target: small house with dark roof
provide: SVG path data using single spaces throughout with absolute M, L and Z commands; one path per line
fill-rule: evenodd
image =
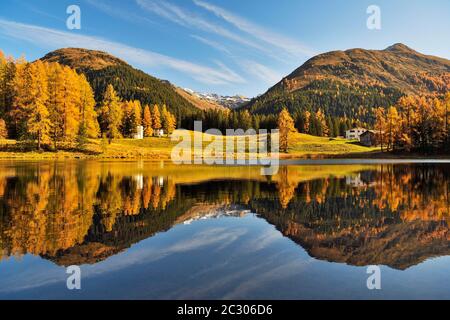
M 373 130 L 368 130 L 366 131 L 360 135 L 359 139 L 361 144 L 368 147 L 376 146 L 378 144 L 378 140 L 377 138 L 378 134 Z

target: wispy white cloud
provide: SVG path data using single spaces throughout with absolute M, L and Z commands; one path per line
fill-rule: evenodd
M 272 265 L 272 268 L 261 269 L 259 272 L 254 272 L 255 276 L 244 278 L 240 284 L 232 290 L 227 293 L 223 298 L 224 300 L 239 299 L 243 299 L 243 297 L 250 296 L 255 292 L 259 292 L 262 288 L 270 286 L 270 284 L 274 284 L 289 281 L 286 279 L 294 279 L 300 276 L 314 264 L 317 261 L 311 258 L 305 260 L 296 256 L 292 257 L 284 257 L 284 262 L 277 261 L 276 265 Z
M 39 9 L 40 8 L 35 6 L 31 3 L 27 2 L 26 2 L 19 3 L 22 5 L 27 9 L 36 14 L 40 15 L 44 17 L 53 19 L 61 22 L 65 22 L 65 21 L 61 16 L 57 16 L 49 13 L 43 10 Z
M 85 0 L 88 4 L 103 12 L 112 17 L 116 17 L 129 22 L 135 23 L 146 24 L 144 25 L 150 24 L 154 24 L 155 22 L 147 18 L 126 10 L 124 12 L 124 8 L 115 6 L 107 3 L 101 0 Z
M 65 47 L 80 47 L 88 49 L 100 50 L 108 52 L 132 63 L 135 63 L 145 67 L 158 68 L 162 67 L 171 69 L 187 75 L 200 82 L 212 85 L 221 85 L 246 82 L 243 78 L 228 68 L 221 66 L 214 68 L 171 57 L 147 50 L 136 48 L 130 46 L 96 37 L 76 34 L 72 32 L 65 32 L 48 28 L 0 19 L 0 34 L 17 39 L 21 39 L 47 49 L 55 49 Z
M 191 37 L 219 51 L 221 51 L 228 55 L 228 57 L 232 59 L 240 68 L 243 71 L 247 74 L 264 82 L 265 84 L 272 85 L 278 82 L 283 78 L 282 74 L 273 70 L 267 66 L 252 60 L 242 58 L 235 55 L 231 51 L 221 44 L 217 42 L 195 35 L 191 35 Z M 216 64 L 221 65 L 221 62 Z M 222 65 L 223 69 L 226 67 Z
M 206 45 L 211 47 L 217 50 L 225 53 L 229 55 L 231 55 L 231 51 L 223 45 L 215 41 L 196 35 L 191 35 L 191 37 Z
M 269 49 L 258 43 L 231 31 L 217 24 L 211 22 L 196 14 L 166 1 L 154 0 L 136 0 L 136 3 L 143 9 L 169 20 L 182 26 L 201 30 L 209 33 L 213 33 L 246 46 L 251 47 L 267 54 L 271 53 Z
M 246 71 L 247 73 L 252 75 L 261 80 L 265 83 L 271 85 L 275 84 L 281 80 L 283 76 L 279 73 L 273 70 L 266 66 L 254 61 L 248 60 L 240 60 L 238 62 L 242 69 Z
M 141 8 L 181 26 L 218 36 L 225 40 L 231 40 L 234 44 L 226 46 L 217 40 L 213 40 L 201 35 L 190 35 L 196 40 L 226 54 L 241 70 L 254 79 L 262 80 L 266 84 L 272 85 L 282 79 L 282 75 L 270 68 L 268 64 L 256 62 L 264 57 L 286 62 L 286 58 L 296 58 L 314 55 L 313 51 L 296 40 L 274 32 L 251 22 L 224 9 L 201 0 L 192 0 L 198 7 L 212 14 L 216 21 L 214 22 L 195 12 L 167 1 L 157 0 L 134 0 Z M 244 56 L 235 52 L 236 46 L 244 50 Z
M 192 0 L 196 5 L 213 13 L 218 17 L 219 17 L 236 27 L 242 31 L 247 33 L 254 37 L 275 47 L 282 49 L 288 53 L 295 56 L 310 56 L 315 54 L 314 50 L 311 49 L 295 40 L 262 27 L 230 12 L 220 7 L 208 3 L 201 0 Z
M 84 277 L 94 276 L 127 268 L 133 265 L 146 264 L 152 263 L 177 254 L 185 254 L 197 250 L 206 250 L 223 249 L 243 237 L 249 231 L 245 228 L 239 228 L 231 230 L 219 227 L 203 231 L 197 233 L 193 233 L 189 239 L 172 243 L 162 247 L 145 245 L 145 243 L 152 243 L 152 239 L 145 240 L 143 243 L 137 244 L 130 250 L 122 254 L 114 256 L 98 264 L 84 267 L 83 271 Z
M 146 242 L 151 242 L 151 238 L 146 240 L 141 244 L 134 245 L 133 248 L 124 253 L 114 256 L 95 265 L 81 265 L 83 278 L 86 279 L 128 268 L 134 265 L 139 265 L 153 263 L 166 257 L 179 254 L 183 254 L 192 251 L 208 248 L 221 250 L 243 237 L 248 231 L 246 228 L 239 228 L 231 230 L 218 227 L 192 234 L 190 238 L 182 241 L 175 242 L 165 247 L 148 246 L 142 245 Z M 53 265 L 49 262 L 45 262 L 45 265 L 39 265 L 25 269 L 28 272 L 22 272 L 20 277 L 14 276 L 8 278 L 2 279 L 0 290 L 0 294 L 5 294 L 42 287 L 46 287 L 58 283 L 65 283 L 67 275 L 64 268 L 58 267 Z

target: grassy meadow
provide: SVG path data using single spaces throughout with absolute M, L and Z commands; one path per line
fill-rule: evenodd
M 77 149 L 75 143 L 71 144 L 60 144 L 57 151 L 49 149 L 41 152 L 36 151 L 33 144 L 11 140 L 0 140 L 0 158 L 5 159 L 41 159 L 88 158 L 111 159 L 137 159 L 160 160 L 170 160 L 172 148 L 179 142 L 173 141 L 168 137 L 152 137 L 141 140 L 131 139 L 114 139 L 110 145 L 106 140 L 100 139 L 90 139 L 86 145 L 82 150 Z M 358 154 L 362 156 L 366 153 L 377 151 L 379 148 L 370 148 L 362 146 L 355 141 L 351 141 L 340 138 L 330 138 L 318 137 L 296 133 L 291 135 L 288 153 L 280 154 L 280 158 L 290 159 L 297 158 L 301 159 L 308 158 L 322 158 L 340 156 L 350 156 Z M 203 134 L 203 148 L 209 145 L 216 137 Z M 245 137 L 227 137 L 223 139 L 224 149 L 228 139 L 242 139 Z M 246 147 L 245 154 L 253 154 L 256 150 L 250 150 Z M 263 137 L 259 136 L 258 140 Z

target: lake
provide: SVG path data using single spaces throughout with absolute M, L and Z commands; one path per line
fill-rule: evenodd
M 450 163 L 398 163 L 370 161 L 324 162 L 319 165 L 293 163 L 282 167 L 276 176 L 261 176 L 259 167 L 183 166 L 142 161 L 118 162 L 83 161 L 49 162 L 1 161 L 0 169 L 0 299 L 338 299 L 450 299 Z M 68 290 L 66 267 L 75 265 L 81 268 L 81 290 Z M 381 290 L 368 290 L 369 266 L 380 267 Z

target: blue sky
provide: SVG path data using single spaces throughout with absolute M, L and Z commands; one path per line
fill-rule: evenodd
M 450 1 L 443 0 L 238 0 L 59 0 L 1 0 L 0 5 L 0 48 L 7 54 L 17 57 L 23 55 L 29 60 L 37 59 L 52 50 L 63 47 L 82 47 L 107 51 L 125 60 L 134 66 L 162 79 L 166 79 L 179 86 L 199 91 L 253 96 L 264 92 L 270 87 L 314 55 L 322 52 L 352 48 L 383 49 L 397 42 L 402 42 L 420 52 L 450 58 Z M 81 30 L 69 30 L 66 26 L 66 7 L 75 4 L 81 8 Z M 381 10 L 381 30 L 369 30 L 366 26 L 368 5 L 377 4 Z

